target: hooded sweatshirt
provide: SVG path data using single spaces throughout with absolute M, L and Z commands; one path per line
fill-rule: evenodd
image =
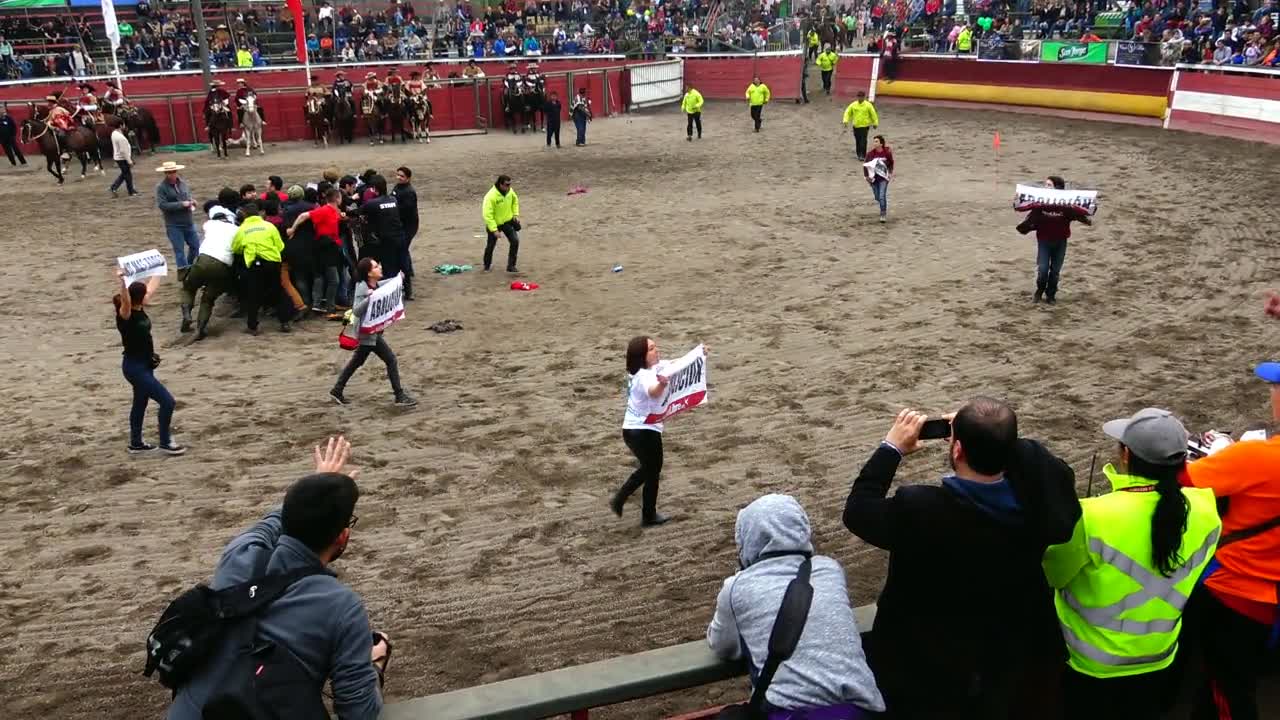
M 230 267 L 233 260 L 231 246 L 238 229 L 235 223 L 235 213 L 225 207 L 214 205 L 208 212 L 209 219 L 203 225 L 204 237 L 200 245 L 200 255 L 207 255 Z
M 788 584 L 795 578 L 804 556 L 813 554 L 809 519 L 797 501 L 788 495 L 769 494 L 758 499 L 739 512 L 734 531 L 741 571 L 726 579 L 718 596 L 715 613 L 707 631 L 708 644 L 719 656 L 734 659 L 747 655 L 753 685 L 766 660 L 770 635 Z M 772 706 L 783 709 L 832 706 L 851 703 L 870 711 L 884 711 L 885 705 L 866 660 L 847 591 L 844 571 L 835 559 L 816 555 L 811 562 L 812 604 L 800 642 L 791 658 L 781 665 L 767 691 L 766 700 Z

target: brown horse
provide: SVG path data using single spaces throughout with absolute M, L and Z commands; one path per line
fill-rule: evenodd
M 332 102 L 330 97 L 310 95 L 305 100 L 305 112 L 308 125 L 312 132 L 314 145 L 318 147 L 322 142 L 326 149 L 328 144 L 327 137 L 330 130 L 332 111 Z
M 141 152 L 148 148 L 153 156 L 156 152 L 156 148 L 160 141 L 160 132 L 154 116 L 145 108 L 133 106 L 122 107 L 109 110 L 104 107 L 104 118 L 108 127 L 114 112 L 125 121 L 126 133 Z
M 354 130 L 356 122 L 354 103 L 350 96 L 344 94 L 337 97 L 333 103 L 333 114 L 338 144 L 354 142 Z
M 98 143 L 98 139 L 93 130 L 82 126 L 77 126 L 63 135 L 42 120 L 35 118 L 33 109 L 33 115 L 22 122 L 20 139 L 24 144 L 34 142 L 38 145 L 46 160 L 46 170 L 56 178 L 59 185 L 64 183 L 62 153 L 74 153 L 80 161 L 82 169 L 80 179 L 86 178 L 88 163 L 90 158 L 96 159 L 97 169 L 102 172 Z
M 225 102 L 219 102 L 212 105 L 209 112 L 208 128 L 210 140 L 217 157 L 226 158 L 230 156 L 227 146 L 228 139 L 232 126 L 232 118 L 229 105 Z

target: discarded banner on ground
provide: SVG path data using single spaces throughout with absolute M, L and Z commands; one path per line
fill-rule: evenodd
M 658 374 L 669 378 L 666 392 L 662 399 L 661 408 L 647 416 L 645 422 L 649 424 L 662 422 L 682 412 L 706 403 L 708 398 L 707 393 L 707 360 L 704 346 L 700 344 L 678 360 L 663 364 L 657 369 Z
M 124 272 L 126 284 L 130 284 L 138 280 L 150 277 L 167 275 L 167 263 L 165 258 L 156 248 L 118 258 L 118 265 Z
M 404 316 L 403 275 L 398 275 L 393 278 L 381 281 L 376 289 L 370 295 L 365 315 L 360 324 L 360 332 L 366 334 L 375 333 L 383 330 Z
M 1060 190 L 1043 186 L 1018 184 L 1015 191 L 1014 209 L 1018 211 L 1026 211 L 1032 204 L 1070 206 L 1078 206 L 1088 211 L 1089 215 L 1094 215 L 1097 210 L 1097 191 L 1073 189 Z

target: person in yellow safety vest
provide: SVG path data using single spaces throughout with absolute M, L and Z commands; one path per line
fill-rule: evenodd
M 1179 479 L 1186 469 L 1188 434 L 1182 423 L 1167 410 L 1147 408 L 1128 418 L 1106 422 L 1102 431 L 1119 442 L 1120 469 L 1109 463 L 1103 470 L 1114 492 L 1081 500 L 1082 514 L 1069 541 L 1047 548 L 1042 563 L 1049 584 L 1055 589 L 1055 606 L 1070 658 L 1062 680 L 1066 720 L 1153 720 L 1162 717 L 1176 699 L 1180 664 L 1174 665 L 1184 607 L 1216 549 L 1222 528 L 1212 490 L 1180 487 Z
M 763 107 L 771 100 L 771 93 L 767 85 L 763 83 L 758 76 L 753 76 L 753 80 L 746 90 L 745 96 L 750 108 L 750 115 L 754 123 L 754 131 L 759 133 L 762 125 L 762 115 Z
M 811 28 L 807 36 L 807 46 L 806 55 L 807 59 L 812 59 L 816 57 L 818 53 L 820 42 L 820 38 L 816 28 Z
M 833 51 L 828 44 L 822 53 L 817 56 L 816 63 L 821 72 L 822 82 L 825 94 L 830 95 L 831 91 L 832 79 L 833 71 L 839 59 L 838 54 Z
M 698 139 L 702 138 L 702 123 L 701 116 L 704 103 L 704 99 L 700 92 L 691 86 L 682 98 L 681 107 L 687 116 L 687 140 L 691 142 L 693 138 L 694 129 L 696 125 Z
M 956 49 L 958 53 L 969 53 L 972 49 L 972 43 L 973 33 L 969 26 L 965 24 L 962 28 L 956 39 Z
M 855 138 L 855 150 L 857 158 L 861 161 L 866 159 L 867 149 L 867 141 L 869 130 L 877 128 L 879 121 L 878 114 L 873 104 L 866 99 L 866 92 L 858 91 L 855 100 L 846 107 L 843 116 L 843 126 L 847 128 L 852 125 Z

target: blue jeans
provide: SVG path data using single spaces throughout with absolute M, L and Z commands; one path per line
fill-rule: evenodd
M 576 130 L 576 137 L 575 144 L 582 145 L 586 143 L 586 135 L 587 119 L 585 115 L 576 114 L 573 116 L 573 120 Z
M 174 252 L 176 267 L 182 269 L 192 264 L 199 253 L 200 238 L 193 223 L 182 225 L 166 224 L 165 230 Z M 189 259 L 184 253 L 184 244 L 189 251 Z
M 887 212 L 888 193 L 889 181 L 882 179 L 876 179 L 871 185 L 872 192 L 879 205 L 881 217 L 886 216 Z
M 1038 242 L 1037 263 L 1037 290 L 1045 291 L 1049 298 L 1053 298 L 1057 292 L 1060 272 L 1064 262 L 1067 245 L 1067 240 L 1059 242 Z
M 172 415 L 175 407 L 175 400 L 169 391 L 156 379 L 148 361 L 125 356 L 122 363 L 123 374 L 134 390 L 130 417 L 130 444 L 135 445 L 142 445 L 142 427 L 149 399 L 154 401 L 159 405 L 159 438 L 162 445 L 171 443 L 170 427 Z

